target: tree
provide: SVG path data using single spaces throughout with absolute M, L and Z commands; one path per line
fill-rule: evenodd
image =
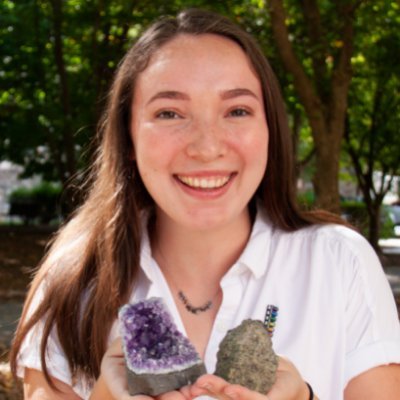
M 9 63 L 1 66 L 5 91 L 0 102 L 4 113 L 1 125 L 2 140 L 0 142 L 1 156 L 25 166 L 26 175 L 37 173 L 42 174 L 46 179 L 59 181 L 65 184 L 77 171 L 77 151 L 84 141 L 75 134 L 88 114 L 84 111 L 78 112 L 70 94 L 75 88 L 76 83 L 74 79 L 80 60 L 77 54 L 77 50 L 65 29 L 65 8 L 62 2 L 57 0 L 52 1 L 28 0 L 17 2 L 6 0 L 1 2 L 4 31 L 2 37 L 3 50 Z M 88 109 L 81 106 L 81 110 Z
M 318 4 L 317 0 L 306 0 L 299 2 L 288 2 L 286 9 L 282 0 L 269 0 L 269 10 L 272 29 L 276 45 L 285 69 L 293 76 L 293 83 L 308 119 L 315 146 L 316 167 L 313 182 L 319 206 L 332 211 L 339 212 L 339 201 L 338 180 L 340 155 L 347 105 L 348 91 L 352 75 L 351 64 L 354 36 L 354 17 L 360 1 L 330 1 Z
M 346 141 L 346 149 L 351 159 L 355 172 L 358 184 L 362 192 L 369 217 L 369 240 L 375 249 L 379 251 L 378 241 L 380 236 L 381 210 L 383 200 L 390 188 L 395 175 L 400 175 L 400 55 L 397 47 L 400 42 L 400 20 L 397 16 L 398 6 L 393 2 L 382 2 L 374 4 L 373 8 L 369 10 L 369 14 L 375 23 L 375 29 L 371 32 L 365 34 L 357 49 L 355 60 L 357 66 L 350 93 L 349 107 L 345 137 Z
M 103 110 L 108 88 L 118 62 L 129 45 L 152 20 L 161 15 L 172 14 L 189 5 L 185 0 L 164 1 L 132 0 L 0 0 L 0 125 L 0 159 L 8 159 L 25 166 L 25 175 L 40 174 L 47 180 L 58 181 L 67 187 L 71 176 L 84 170 L 90 155 L 90 140 L 95 136 L 97 120 Z M 269 12 L 261 0 L 233 0 L 222 2 L 213 2 L 209 0 L 192 0 L 190 6 L 212 9 L 231 17 L 257 38 L 271 62 L 281 84 L 288 107 L 295 144 L 305 162 L 315 153 L 315 184 L 319 205 L 329 209 L 338 209 L 337 172 L 347 99 L 347 90 L 351 76 L 350 59 L 353 47 L 354 23 L 363 36 L 375 29 L 368 19 L 359 20 L 367 6 L 358 7 L 357 1 L 307 0 L 302 1 L 286 0 L 271 0 Z M 386 11 L 381 9 L 377 12 L 383 20 Z M 379 4 L 395 3 L 388 0 L 377 0 Z M 314 140 L 308 140 L 310 131 Z
M 99 0 L 88 1 L 80 0 L 0 0 L 0 83 L 2 90 L 0 97 L 0 159 L 7 159 L 24 166 L 26 176 L 37 174 L 50 181 L 58 181 L 66 188 L 70 187 L 71 179 L 84 170 L 90 156 L 90 143 L 96 132 L 96 124 L 103 109 L 114 70 L 129 45 L 154 18 L 164 14 L 173 14 L 185 5 L 185 1 L 165 1 Z M 221 4 L 213 4 L 209 1 L 192 1 L 192 6 L 217 9 L 221 12 L 227 13 L 230 6 L 241 3 L 232 1 Z M 63 196 L 67 203 L 71 203 L 71 192 Z

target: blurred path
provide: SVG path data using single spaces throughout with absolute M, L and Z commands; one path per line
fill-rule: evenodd
M 21 313 L 22 307 L 22 300 L 5 300 L 0 299 L 0 355 L 9 348 L 14 331 Z

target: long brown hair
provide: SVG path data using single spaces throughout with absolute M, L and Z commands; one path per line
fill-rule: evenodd
M 180 34 L 198 35 L 207 33 L 220 35 L 235 41 L 247 55 L 261 82 L 269 131 L 268 166 L 263 179 L 255 195 L 263 203 L 272 223 L 283 230 L 295 230 L 315 223 L 338 221 L 318 214 L 304 213 L 298 209 L 295 198 L 291 141 L 283 103 L 277 81 L 266 58 L 252 37 L 228 19 L 212 12 L 191 9 L 182 12 L 175 18 L 163 18 L 156 22 L 147 30 L 127 53 L 120 64 L 110 91 L 108 103 L 99 127 L 100 137 L 96 160 L 91 171 L 91 184 L 87 199 L 71 219 L 59 232 L 32 283 L 15 337 L 10 357 L 12 369 L 16 373 L 18 353 L 25 336 L 39 320 L 44 319 L 44 329 L 41 341 L 41 358 L 44 375 L 50 384 L 50 379 L 45 360 L 46 348 L 50 332 L 55 327 L 73 377 L 80 375 L 89 380 L 99 377 L 101 360 L 106 349 L 108 335 L 119 307 L 128 300 L 133 289 L 139 266 L 141 231 L 140 214 L 143 209 L 152 206 L 152 200 L 144 187 L 135 165 L 131 160 L 133 148 L 129 130 L 134 87 L 138 74 L 145 69 L 154 53 L 167 42 Z M 32 314 L 27 313 L 37 290 L 43 291 L 43 298 Z

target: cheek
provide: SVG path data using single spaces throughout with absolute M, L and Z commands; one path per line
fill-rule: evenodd
M 143 181 L 152 184 L 151 180 L 156 178 L 161 175 L 167 173 L 171 170 L 173 162 L 176 160 L 177 146 L 171 139 L 158 134 L 154 134 L 154 132 L 141 132 L 141 135 L 135 138 L 135 143 L 136 159 L 140 174 L 142 177 Z
M 249 177 L 252 182 L 251 184 L 257 186 L 259 185 L 265 173 L 267 167 L 268 159 L 268 132 L 264 135 L 260 135 L 252 139 L 245 148 L 246 150 L 246 159 L 249 173 L 252 175 Z
M 139 143 L 136 157 L 138 168 L 143 180 L 147 181 L 149 177 L 153 176 L 158 173 L 158 172 L 162 167 L 161 159 L 158 155 L 159 151 L 149 146 L 142 147 Z
M 131 133 L 132 139 L 134 144 L 135 152 L 135 156 L 137 160 L 139 165 L 144 167 L 148 163 L 152 164 L 152 159 L 157 159 L 157 153 L 160 153 L 162 148 L 164 144 L 157 137 L 157 136 L 152 133 L 151 129 L 148 129 L 145 125 L 140 123 L 135 123 L 137 124 L 132 124 Z
M 244 135 L 234 144 L 240 154 L 241 153 L 246 160 L 248 164 L 261 167 L 265 166 L 268 156 L 268 131 L 262 131 L 252 135 Z

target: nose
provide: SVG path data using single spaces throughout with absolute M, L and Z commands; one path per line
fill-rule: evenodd
M 187 153 L 189 157 L 197 159 L 206 162 L 212 161 L 225 155 L 227 151 L 227 145 L 224 139 L 223 129 L 214 123 L 200 123 L 189 133 L 190 137 L 190 140 L 187 147 Z

